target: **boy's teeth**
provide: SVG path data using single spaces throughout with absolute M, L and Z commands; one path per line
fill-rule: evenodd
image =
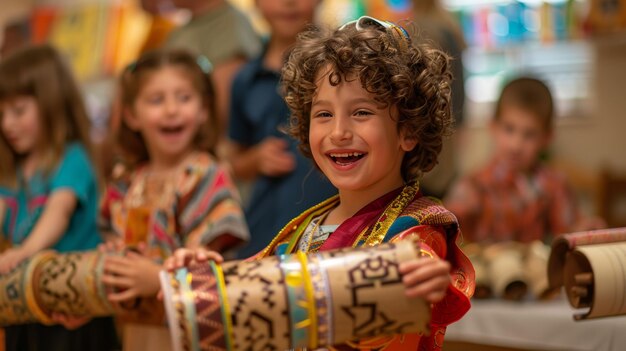
M 354 152 L 352 153 L 331 153 L 330 156 L 333 157 L 352 157 L 350 156 L 356 157 L 362 155 L 361 153 Z

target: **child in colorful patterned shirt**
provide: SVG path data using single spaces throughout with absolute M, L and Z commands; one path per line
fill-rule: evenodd
M 116 292 L 109 295 L 110 301 L 125 304 L 135 301 L 154 301 L 159 288 L 158 273 L 162 266 L 162 261 L 180 247 L 194 248 L 203 247 L 223 253 L 246 241 L 249 236 L 237 191 L 229 175 L 213 155 L 218 139 L 213 88 L 210 75 L 211 64 L 204 56 L 196 57 L 183 50 L 163 50 L 145 54 L 127 68 L 121 78 L 123 117 L 117 138 L 121 150 L 123 162 L 113 168 L 112 181 L 108 184 L 101 206 L 100 229 L 113 239 L 106 247 L 129 248 L 124 255 L 110 256 L 105 261 L 102 281 Z M 129 320 L 146 322 L 147 317 L 138 313 Z M 133 333 L 124 333 L 125 339 Z

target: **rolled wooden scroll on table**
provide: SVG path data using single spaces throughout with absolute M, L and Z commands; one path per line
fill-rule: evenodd
M 620 315 L 626 315 L 626 227 L 610 229 L 582 232 L 563 235 L 557 238 L 553 243 L 548 266 L 548 273 L 549 281 L 552 287 L 564 287 L 570 304 L 573 308 L 588 308 L 587 312 L 575 314 L 574 318 L 578 320 Z

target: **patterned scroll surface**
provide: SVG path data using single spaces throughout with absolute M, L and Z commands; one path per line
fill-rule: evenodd
M 33 322 L 37 320 L 36 316 L 30 311 L 27 299 L 27 294 L 26 290 L 31 288 L 30 279 L 32 270 L 27 269 L 32 260 L 26 260 L 13 270 L 6 274 L 0 276 L 0 326 Z
M 418 256 L 412 242 L 407 241 L 379 246 L 375 249 L 361 249 L 353 251 L 349 256 L 340 251 L 320 253 L 321 268 L 326 271 L 330 288 L 332 304 L 332 324 L 334 328 L 332 344 L 342 343 L 354 339 L 360 339 L 377 336 L 410 333 L 427 332 L 430 315 L 429 305 L 423 300 L 406 298 L 404 294 L 404 286 L 398 269 L 399 263 L 409 260 Z
M 287 311 L 287 299 L 284 287 L 284 278 L 278 257 L 270 257 L 262 260 L 243 263 L 238 261 L 223 263 L 223 268 L 226 290 L 233 330 L 233 349 L 243 351 L 257 351 L 288 350 L 290 345 L 290 337 L 288 329 L 290 323 Z
M 113 309 L 107 299 L 105 290 L 101 280 L 104 255 L 96 251 L 79 253 L 59 254 L 42 261 L 33 278 L 37 299 L 40 305 L 51 311 L 60 312 L 68 314 L 96 316 L 109 315 L 113 313 Z
M 196 319 L 198 330 L 200 350 L 223 351 L 227 350 L 226 346 L 224 330 L 222 319 L 221 307 L 218 290 L 218 283 L 216 277 L 209 264 L 202 264 L 191 266 L 189 270 L 192 275 L 191 285 L 194 295 L 194 299 L 196 310 Z

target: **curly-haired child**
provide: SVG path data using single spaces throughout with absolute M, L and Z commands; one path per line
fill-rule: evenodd
M 456 243 L 460 231 L 455 217 L 436 201 L 421 195 L 417 179 L 436 164 L 444 135 L 448 132 L 451 118 L 448 58 L 444 53 L 422 45 L 414 45 L 404 28 L 369 17 L 362 17 L 328 34 L 314 28 L 301 35 L 282 73 L 286 101 L 292 112 L 291 134 L 300 142 L 301 151 L 312 159 L 338 190 L 339 194 L 311 208 L 289 222 L 266 248 L 250 259 L 259 259 L 269 255 L 291 253 L 298 251 L 311 252 L 347 247 L 372 246 L 385 242 L 407 239 L 419 240 L 430 248 L 430 258 L 420 258 L 400 265 L 407 296 L 423 298 L 433 304 L 430 336 L 401 335 L 356 341 L 347 345 L 334 345 L 336 350 L 440 350 L 446 326 L 462 317 L 470 307 L 469 298 L 473 292 L 473 268 Z M 213 253 L 180 250 L 165 266 L 173 268 L 194 259 L 220 258 Z

